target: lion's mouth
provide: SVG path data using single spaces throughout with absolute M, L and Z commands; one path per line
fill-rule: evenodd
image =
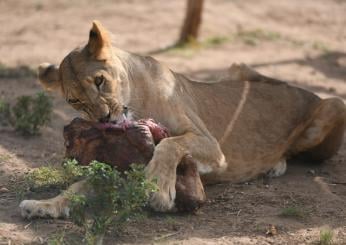
M 111 120 L 111 114 L 110 111 L 107 115 L 101 118 L 100 117 L 98 121 L 101 123 L 107 123 L 111 121 L 110 118 Z
M 116 123 L 122 124 L 128 122 L 129 120 L 126 114 L 124 113 L 122 113 L 118 118 L 116 121 Z
M 99 119 L 98 121 L 101 123 L 108 123 L 119 124 L 123 124 L 127 122 L 131 119 L 130 114 L 127 107 L 125 106 L 123 106 L 123 109 L 121 113 L 117 115 L 112 113 L 111 111 L 104 117 Z

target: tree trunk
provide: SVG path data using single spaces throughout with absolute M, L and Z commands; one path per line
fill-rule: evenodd
M 196 39 L 197 39 L 200 25 L 201 23 L 203 6 L 204 0 L 187 0 L 187 3 L 186 14 L 183 26 L 181 30 L 180 38 L 178 42 L 180 44 L 185 43 L 191 40 Z

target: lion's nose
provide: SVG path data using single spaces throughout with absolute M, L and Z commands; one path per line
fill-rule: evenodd
M 110 120 L 110 111 L 105 117 L 99 118 L 99 122 L 104 123 L 111 121 Z

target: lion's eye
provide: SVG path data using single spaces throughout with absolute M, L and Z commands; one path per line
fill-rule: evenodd
M 100 90 L 101 85 L 105 82 L 105 77 L 102 75 L 95 78 L 95 84 L 98 90 Z
M 80 103 L 80 100 L 78 99 L 69 99 L 66 101 L 70 104 L 76 104 Z

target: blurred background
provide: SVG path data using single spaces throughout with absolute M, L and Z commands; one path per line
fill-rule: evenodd
M 40 63 L 47 62 L 58 64 L 74 48 L 87 42 L 92 21 L 98 19 L 112 33 L 117 47 L 128 51 L 146 55 L 150 54 L 173 70 L 187 75 L 195 79 L 218 79 L 233 62 L 244 62 L 266 75 L 281 79 L 314 92 L 323 97 L 338 96 L 346 100 L 346 0 L 318 0 L 312 1 L 292 0 L 288 1 L 280 0 L 173 0 L 169 1 L 157 0 L 53 0 L 0 0 L 0 99 L 12 104 L 17 96 L 34 94 L 42 90 L 36 78 L 36 68 Z M 0 186 L 6 186 L 14 175 L 19 176 L 31 168 L 49 164 L 59 164 L 64 154 L 62 127 L 77 115 L 58 95 L 52 94 L 53 102 L 52 122 L 44 129 L 39 137 L 23 138 L 7 128 L 0 128 Z M 190 232 L 191 236 L 203 237 L 208 240 L 196 240 L 198 244 L 208 241 L 214 242 L 229 233 L 248 236 L 240 230 L 247 229 L 255 234 L 257 225 L 278 221 L 262 215 L 272 212 L 273 201 L 257 204 L 262 208 L 248 207 L 249 212 L 243 210 L 241 214 L 252 218 L 254 213 L 261 217 L 250 222 L 235 223 L 235 217 L 218 222 L 227 210 L 222 213 L 212 213 L 217 208 L 209 205 L 203 212 L 208 213 L 210 229 L 200 228 L 201 219 L 188 220 L 180 219 L 178 223 Z M 44 237 L 58 226 L 51 225 L 42 230 L 24 229 L 24 224 L 16 212 L 16 202 L 10 198 L 0 200 L 0 244 L 2 238 L 22 242 L 32 241 L 38 235 Z M 298 240 L 283 235 L 283 241 L 299 242 L 314 238 L 314 230 L 306 231 L 303 235 L 297 231 L 301 228 L 314 227 L 288 222 L 281 225 L 287 230 L 293 229 Z M 330 224 L 338 227 L 345 214 L 340 205 L 330 209 L 340 211 L 339 218 L 330 214 Z M 252 187 L 253 198 L 237 204 L 241 207 L 257 200 L 256 193 L 260 193 L 261 187 Z M 321 210 L 319 219 L 306 223 L 322 225 L 326 219 L 323 215 L 325 210 Z M 302 197 L 307 204 L 315 208 L 318 199 Z M 191 222 L 196 225 L 194 233 L 188 228 Z M 190 234 L 182 233 L 178 239 L 187 239 Z M 344 173 L 339 167 L 335 165 L 334 173 Z M 273 190 L 270 200 L 279 194 Z M 346 231 L 341 229 L 341 241 Z M 346 153 L 343 146 L 341 161 Z M 289 176 L 286 183 L 293 183 Z M 299 193 L 299 186 L 294 186 L 295 190 Z M 132 233 L 138 234 L 140 227 Z M 148 239 L 142 234 L 141 239 Z M 281 186 L 285 189 L 285 181 Z M 345 197 L 344 188 L 341 192 Z
M 308 63 L 310 73 L 316 72 L 315 80 L 324 80 L 323 74 L 338 78 L 345 76 L 337 68 L 344 68 L 344 54 L 346 47 L 346 6 L 344 0 L 290 1 L 263 0 L 259 2 L 254 0 L 243 1 L 239 0 L 207 0 L 195 2 L 203 2 L 198 40 L 203 43 L 199 49 L 158 55 L 157 58 L 167 63 L 172 69 L 188 73 L 203 69 L 218 69 L 227 67 L 233 62 L 243 62 L 251 64 L 268 64 L 271 74 L 281 76 L 289 80 L 307 80 L 312 78 L 300 77 L 295 66 Z M 76 1 L 60 0 L 49 1 L 41 0 L 16 1 L 2 0 L 0 4 L 0 62 L 6 66 L 26 65 L 33 67 L 42 62 L 47 61 L 58 64 L 67 53 L 77 46 L 85 44 L 92 19 L 99 19 L 113 34 L 118 47 L 132 52 L 145 53 L 172 45 L 179 39 L 186 12 L 187 0 L 162 1 L 158 0 L 106 0 L 96 1 L 80 0 Z M 315 60 L 328 53 L 332 53 L 336 56 L 327 56 L 325 62 L 334 61 L 335 72 L 318 67 L 324 65 L 322 60 Z M 292 67 L 296 72 L 276 71 L 287 65 Z

